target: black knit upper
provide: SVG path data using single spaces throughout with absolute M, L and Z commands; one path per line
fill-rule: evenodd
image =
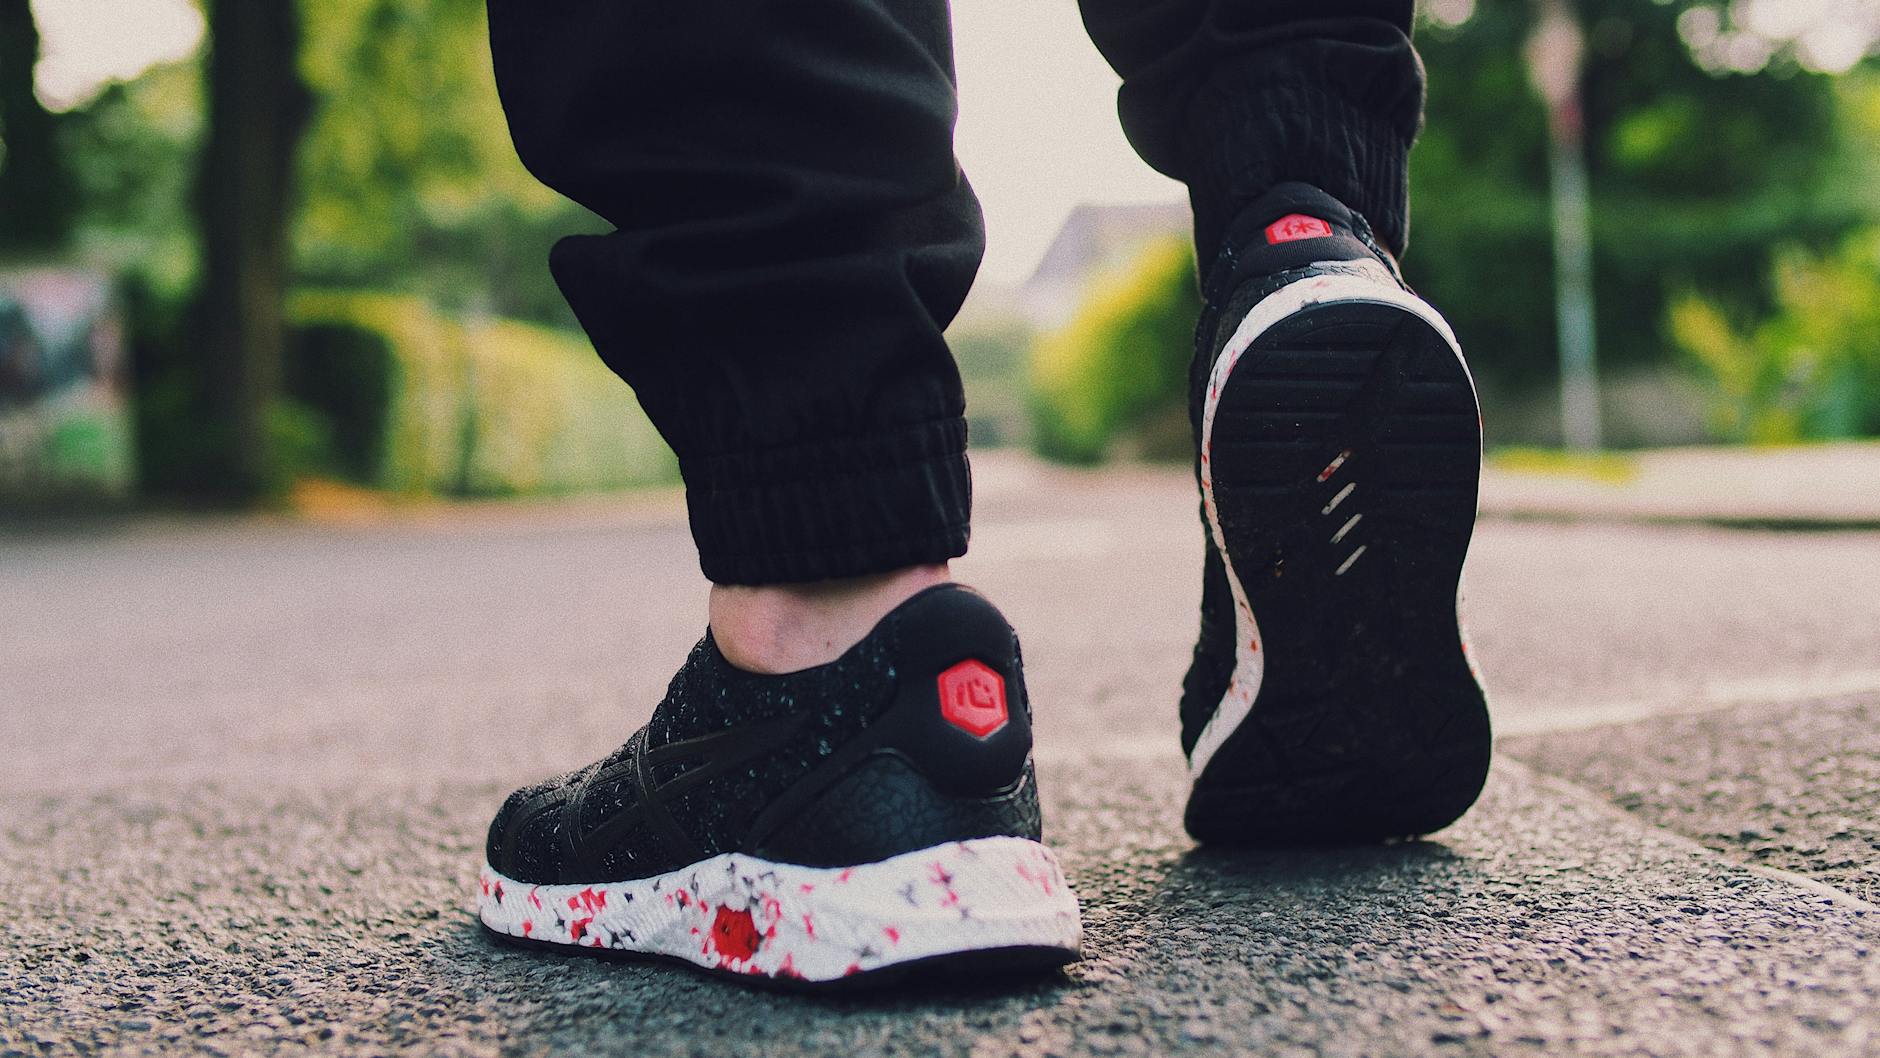
M 911 635 L 931 640 L 934 611 L 965 607 L 982 626 L 994 621 L 993 647 L 962 656 L 999 655 L 985 660 L 1010 671 L 1015 710 L 1025 708 L 1015 640 L 995 609 L 968 589 L 950 585 L 918 595 L 882 621 L 870 634 L 832 663 L 780 676 L 743 671 L 725 659 L 709 632 L 692 650 L 648 724 L 603 761 L 511 794 L 491 824 L 487 849 L 490 865 L 509 878 L 543 884 L 639 878 L 670 871 L 724 851 L 752 851 L 753 826 L 766 810 L 795 794 L 809 795 L 843 778 L 825 773 L 833 766 L 845 774 L 862 766 L 864 754 L 920 757 L 895 752 L 908 718 L 890 724 L 866 743 L 857 741 L 891 710 L 929 711 L 933 663 L 915 660 L 933 656 L 934 644 L 908 642 Z M 950 809 L 951 799 L 933 794 L 929 777 L 945 787 L 948 780 L 927 761 L 907 771 L 912 796 L 936 801 L 928 809 L 964 819 L 984 819 L 985 807 Z M 973 768 L 976 742 L 940 763 Z M 1024 723 L 1018 759 L 1029 752 L 1029 725 Z M 794 789 L 815 774 L 822 777 L 808 793 Z M 1023 792 L 1035 820 L 1035 793 L 1027 784 Z M 1023 818 L 1018 805 L 1000 817 Z

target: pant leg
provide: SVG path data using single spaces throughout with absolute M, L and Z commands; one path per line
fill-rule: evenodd
M 942 335 L 968 290 L 984 250 L 981 211 L 953 156 L 955 97 L 947 0 L 489 0 L 494 66 L 513 138 L 522 160 L 538 178 L 611 222 L 614 233 L 563 239 L 550 255 L 553 274 L 605 362 L 628 382 L 680 460 L 702 569 L 715 582 L 756 584 L 858 575 L 959 556 L 966 548 L 970 500 L 961 382 Z
M 1414 0 L 1080 0 L 1085 24 L 1096 44 L 1124 80 L 1119 97 L 1119 114 L 1129 139 L 1149 165 L 1188 184 L 1195 213 L 1197 249 L 1204 269 L 1214 259 L 1222 234 L 1240 208 L 1276 184 L 1294 180 L 1315 184 L 1364 214 L 1386 246 L 1401 254 L 1408 231 L 1407 155 L 1422 121 L 1424 76 L 1410 39 Z

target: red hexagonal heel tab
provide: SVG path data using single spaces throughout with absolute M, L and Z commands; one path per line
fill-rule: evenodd
M 950 723 L 977 738 L 984 739 L 1006 726 L 1009 720 L 1004 681 L 1000 674 L 978 660 L 968 659 L 951 666 L 938 676 L 938 685 L 942 716 Z
M 1318 218 L 1296 213 L 1282 218 L 1268 227 L 1265 232 L 1270 245 L 1278 245 L 1298 241 L 1331 237 L 1334 233 L 1329 223 Z

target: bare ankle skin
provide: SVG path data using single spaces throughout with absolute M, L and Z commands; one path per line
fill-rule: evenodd
M 950 581 L 950 570 L 946 564 L 909 567 L 881 575 L 788 585 L 749 586 L 713 585 L 709 596 L 709 619 L 714 639 L 727 660 L 739 668 L 758 673 L 782 674 L 831 662 L 861 639 L 891 610 L 923 589 Z

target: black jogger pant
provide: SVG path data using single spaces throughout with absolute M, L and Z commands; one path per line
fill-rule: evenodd
M 613 234 L 565 238 L 550 256 L 553 274 L 606 363 L 627 381 L 679 457 L 703 572 L 716 583 L 763 584 L 855 576 L 964 554 L 971 501 L 961 383 L 942 335 L 966 295 L 983 251 L 982 214 L 953 154 L 953 70 L 947 0 L 488 0 L 496 77 L 519 156 L 538 178 L 611 222 Z M 1406 231 L 1406 157 L 1421 120 L 1423 73 L 1409 40 L 1414 0 L 1081 0 L 1089 34 L 1124 80 L 1118 105 L 1127 137 L 1151 166 L 1189 185 L 1203 266 L 1237 209 L 1277 182 L 1299 179 L 1322 187 L 1366 215 L 1385 243 L 1400 250 Z

